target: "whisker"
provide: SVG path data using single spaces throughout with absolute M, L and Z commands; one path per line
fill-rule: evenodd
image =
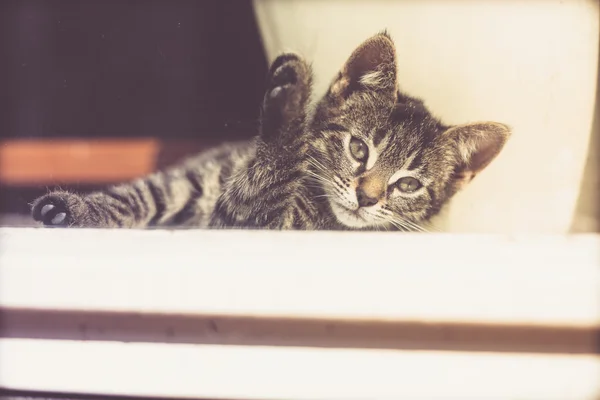
M 428 231 L 419 225 L 409 220 L 402 218 L 401 218 L 404 224 L 406 224 L 406 225 L 414 230 L 427 233 L 427 232 Z
M 412 223 L 412 222 L 405 219 L 400 219 L 402 224 L 406 227 L 411 231 L 423 232 L 423 229 L 417 225 Z
M 442 233 L 443 231 L 444 230 L 437 227 L 432 223 L 430 221 L 426 221 L 428 222 L 425 222 L 423 227 L 428 230 L 428 232 Z
M 401 227 L 403 231 L 411 231 L 426 232 L 426 230 L 413 222 L 395 215 L 390 212 L 386 213 L 380 212 L 381 217 L 382 216 L 391 223 L 395 226 L 399 228 Z
M 324 194 L 320 195 L 312 196 L 315 198 L 335 198 L 335 196 L 327 194 Z
M 306 172 L 309 177 L 319 182 L 321 182 L 326 183 L 330 185 L 334 185 L 335 183 L 329 179 L 321 175 L 314 173 L 313 171 L 307 170 Z
M 394 220 L 393 220 L 388 221 L 398 229 L 398 230 L 406 232 L 407 231 L 409 231 L 405 226 L 398 222 Z
M 317 168 L 322 170 L 323 171 L 327 171 L 327 168 L 318 160 L 314 157 L 310 155 L 307 156 L 307 161 Z
M 430 231 L 424 227 L 412 221 L 395 214 L 387 207 L 383 206 L 381 210 L 377 210 L 380 215 L 388 219 L 395 224 L 399 224 L 406 228 L 410 229 L 412 231 L 416 231 L 420 232 L 429 233 Z
M 405 220 L 408 224 L 414 227 L 418 230 L 422 232 L 426 233 L 430 232 L 427 229 L 420 225 L 414 222 L 409 220 Z

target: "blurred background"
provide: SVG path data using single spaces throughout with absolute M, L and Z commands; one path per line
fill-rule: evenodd
M 0 77 L 2 92 L 0 99 L 0 210 L 6 223 L 28 223 L 28 202 L 56 185 L 75 190 L 86 191 L 146 174 L 172 163 L 184 156 L 227 140 L 250 138 L 256 130 L 267 64 L 251 2 L 230 0 L 5 0 L 0 3 L 2 38 L 0 58 L 4 71 Z
M 316 95 L 321 94 L 352 50 L 363 40 L 386 27 L 397 44 L 401 89 L 424 99 L 429 108 L 448 124 L 490 119 L 512 125 L 514 135 L 502 153 L 453 203 L 437 222 L 440 229 L 456 232 L 529 232 L 544 233 L 597 232 L 600 228 L 600 205 L 598 96 L 599 2 L 595 0 L 516 0 L 479 2 L 474 0 L 323 1 L 299 0 L 5 0 L 0 3 L 0 62 L 5 72 L 0 75 L 0 222 L 5 225 L 28 224 L 28 203 L 53 186 L 85 191 L 140 176 L 222 141 L 249 138 L 255 134 L 267 65 L 280 51 L 297 50 L 314 63 Z

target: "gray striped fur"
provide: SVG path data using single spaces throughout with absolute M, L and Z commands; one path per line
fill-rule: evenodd
M 499 153 L 511 132 L 506 125 L 490 122 L 475 123 L 452 127 L 443 124 L 429 113 L 422 101 L 398 91 L 395 46 L 385 31 L 369 39 L 356 49 L 332 83 L 327 94 L 313 106 L 309 106 L 311 90 L 311 68 L 296 54 L 283 54 L 274 61 L 270 69 L 263 105 L 259 135 L 252 141 L 226 144 L 186 160 L 175 166 L 140 179 L 86 195 L 62 191 L 54 191 L 36 200 L 32 209 L 33 217 L 48 226 L 144 228 L 153 226 L 224 227 L 282 229 L 389 229 L 418 230 L 450 200 L 454 193 L 467 183 Z M 351 142 L 367 148 L 369 156 L 362 161 L 356 159 L 349 147 Z M 412 186 L 401 185 L 399 181 L 407 176 L 416 179 L 418 189 L 410 193 L 401 191 Z

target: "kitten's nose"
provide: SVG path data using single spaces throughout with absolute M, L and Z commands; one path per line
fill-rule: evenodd
M 360 207 L 366 207 L 371 206 L 377 204 L 378 200 L 377 198 L 370 197 L 364 192 L 362 188 L 358 187 L 356 191 L 357 199 L 358 203 Z

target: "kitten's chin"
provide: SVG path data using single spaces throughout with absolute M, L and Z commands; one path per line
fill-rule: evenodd
M 343 225 L 350 228 L 362 228 L 373 227 L 377 225 L 362 216 L 360 210 L 352 211 L 333 202 L 330 202 L 331 208 L 336 219 Z

